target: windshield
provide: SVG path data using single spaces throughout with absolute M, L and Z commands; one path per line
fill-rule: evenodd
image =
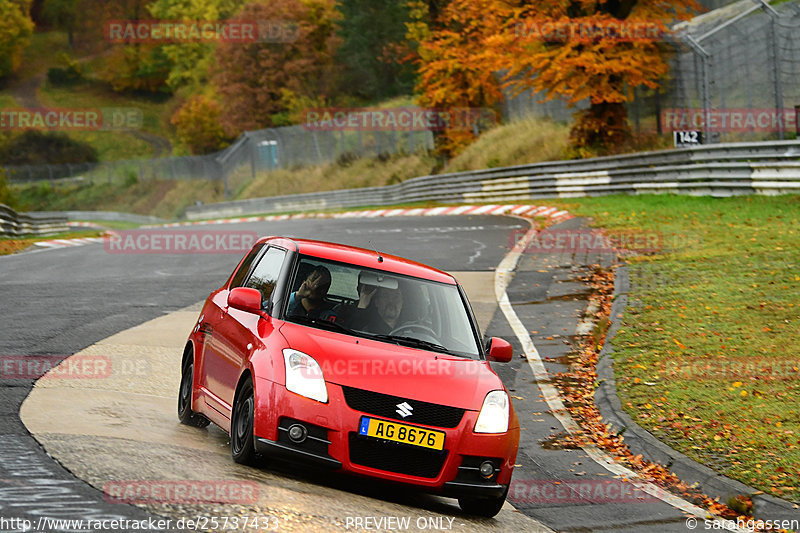
M 285 316 L 287 320 L 319 328 L 337 331 L 432 351 L 478 359 L 479 345 L 466 307 L 457 286 L 302 256 L 291 283 Z

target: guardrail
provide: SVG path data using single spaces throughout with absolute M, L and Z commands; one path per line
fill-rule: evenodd
M 800 141 L 771 141 L 755 143 L 731 143 L 672 150 L 656 151 L 571 161 L 546 162 L 527 165 L 417 177 L 396 185 L 241 200 L 186 208 L 186 218 L 193 220 L 208 218 L 317 209 L 336 209 L 360 206 L 385 206 L 403 203 L 434 201 L 453 203 L 502 202 L 558 197 L 563 198 L 612 194 L 672 193 L 677 194 L 728 196 L 747 194 L 779 194 L 800 192 Z
M 30 235 L 45 235 L 69 230 L 66 216 L 54 214 L 43 215 L 33 215 L 25 213 L 19 213 L 4 204 L 0 204 L 0 237 L 16 237 Z
M 99 221 L 104 222 L 108 221 L 115 222 L 128 222 L 138 224 L 157 224 L 167 222 L 167 220 L 153 216 L 132 214 L 120 212 L 106 211 L 33 211 L 25 214 L 36 217 L 63 216 L 69 221 Z

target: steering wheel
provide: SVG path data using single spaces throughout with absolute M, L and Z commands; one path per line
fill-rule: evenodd
M 440 343 L 436 334 L 432 329 L 424 325 L 416 323 L 408 323 L 397 327 L 388 334 L 393 335 L 416 337 L 417 339 L 438 344 Z M 405 332 L 412 333 L 417 333 L 417 335 L 409 335 Z M 419 334 L 423 336 L 421 338 Z

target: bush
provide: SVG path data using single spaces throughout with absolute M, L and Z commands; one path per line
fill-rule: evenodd
M 0 163 L 8 165 L 31 165 L 77 163 L 93 163 L 98 161 L 97 151 L 89 144 L 72 139 L 63 133 L 47 132 L 28 130 L 21 134 L 10 138 L 4 145 L 0 146 Z
M 221 111 L 217 102 L 203 95 L 195 95 L 180 107 L 171 118 L 171 122 L 176 128 L 179 139 L 194 154 L 206 154 L 222 149 L 230 143 L 231 137 L 225 131 L 219 122 Z
M 56 67 L 48 69 L 47 74 L 48 83 L 53 86 L 64 86 L 73 85 L 83 80 L 83 70 L 79 62 L 71 59 L 66 54 L 62 53 L 60 59 L 65 65 L 64 69 Z
M 6 177 L 4 169 L 0 168 L 0 204 L 4 204 L 10 207 L 15 207 L 17 203 L 17 199 L 10 188 Z

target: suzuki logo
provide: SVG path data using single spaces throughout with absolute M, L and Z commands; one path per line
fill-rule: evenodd
M 398 409 L 395 411 L 404 418 L 409 416 L 413 414 L 413 407 L 406 402 L 402 402 L 404 403 L 397 404 Z

